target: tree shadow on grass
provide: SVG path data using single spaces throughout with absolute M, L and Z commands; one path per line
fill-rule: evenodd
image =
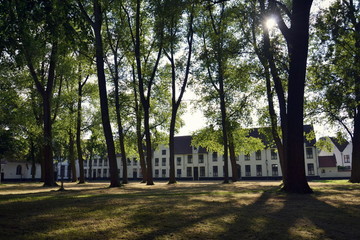
M 283 194 L 276 191 L 277 187 L 257 188 L 242 189 L 238 187 L 224 188 L 216 185 L 204 187 L 163 189 L 125 192 L 119 191 L 115 194 L 111 189 L 108 193 L 95 194 L 90 191 L 70 191 L 65 193 L 35 194 L 27 201 L 0 202 L 0 228 L 13 231 L 2 236 L 11 239 L 45 239 L 50 237 L 54 239 L 116 239 L 120 238 L 133 239 L 307 239 L 360 239 L 359 211 L 358 201 L 348 207 L 341 198 L 345 192 L 355 196 L 358 192 L 340 190 L 326 189 L 312 195 Z
M 264 192 L 261 196 L 255 203 L 237 211 L 243 212 L 237 220 L 232 224 L 224 235 L 224 239 L 233 239 L 232 236 L 236 235 L 241 239 L 355 239 L 360 239 L 360 218 L 359 207 L 356 212 L 350 213 L 343 208 L 333 206 L 319 199 L 317 195 L 281 194 L 268 193 Z M 244 211 L 248 217 L 244 217 Z

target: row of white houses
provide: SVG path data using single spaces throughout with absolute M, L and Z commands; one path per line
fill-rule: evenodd
M 198 148 L 191 146 L 191 136 L 180 136 L 175 138 L 175 172 L 178 179 L 196 180 L 213 179 L 221 179 L 224 175 L 224 167 L 223 156 L 215 152 L 209 152 L 202 148 Z M 351 153 L 352 147 L 351 143 L 344 143 L 340 144 L 333 138 L 328 138 L 328 141 L 333 144 L 333 149 L 329 152 L 322 150 L 318 150 L 315 145 L 315 140 L 308 141 L 304 136 L 304 145 L 305 165 L 306 175 L 310 178 L 324 178 L 349 177 L 351 168 Z M 236 159 L 236 170 L 241 179 L 279 179 L 282 175 L 278 154 L 276 148 L 272 147 L 267 147 L 269 148 L 246 155 L 239 155 Z M 169 176 L 169 147 L 162 145 L 153 152 L 153 178 L 166 180 Z M 93 180 L 98 179 L 107 179 L 109 176 L 109 164 L 107 158 L 102 158 L 96 157 L 90 161 L 84 161 L 85 178 Z M 25 163 L 2 163 L 2 179 L 8 180 L 15 179 L 32 179 L 31 171 L 32 165 Z M 133 157 L 127 159 L 127 170 L 129 179 L 138 179 L 142 178 L 141 169 L 138 159 Z M 70 178 L 71 171 L 67 162 L 63 162 L 56 165 L 55 171 L 58 179 L 61 179 L 61 175 L 66 179 Z M 123 168 L 120 154 L 117 158 L 120 179 L 122 178 Z M 249 135 L 262 138 L 265 144 L 269 145 L 255 128 Z M 40 167 L 38 164 L 35 171 L 35 177 L 40 179 Z M 313 130 L 311 126 L 304 126 L 304 132 L 307 133 Z M 232 176 L 231 165 L 229 162 L 229 175 Z
M 215 152 L 209 152 L 202 148 L 198 148 L 191 146 L 191 136 L 181 136 L 175 138 L 175 174 L 178 179 L 198 180 L 201 179 L 219 179 L 224 177 L 224 167 L 223 156 Z M 241 155 L 236 158 L 238 176 L 243 179 L 276 179 L 281 178 L 282 174 L 276 148 L 269 147 L 263 150 L 247 155 Z M 168 179 L 170 169 L 169 162 L 169 150 L 167 146 L 163 145 L 153 152 L 153 177 L 156 179 Z M 319 177 L 318 156 L 318 152 L 315 146 L 315 140 L 308 141 L 304 137 L 304 151 L 307 177 Z M 84 161 L 85 176 L 89 179 L 105 179 L 109 177 L 109 167 L 107 159 L 95 158 L 90 162 Z M 137 179 L 142 177 L 140 164 L 137 158 L 127 158 L 127 170 L 129 179 Z M 263 138 L 256 128 L 250 134 L 250 136 L 262 138 L 265 144 L 267 144 L 265 138 Z M 117 160 L 119 168 L 119 174 L 122 179 L 123 175 L 121 157 L 119 154 Z M 304 131 L 308 133 L 313 130 L 311 126 L 305 126 Z M 232 176 L 231 166 L 229 163 L 229 175 Z M 65 172 L 68 168 L 63 166 Z

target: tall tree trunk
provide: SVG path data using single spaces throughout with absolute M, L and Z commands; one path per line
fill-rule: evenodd
M 40 152 L 39 156 L 40 160 L 41 174 L 41 180 L 39 181 L 44 182 L 45 182 L 45 167 L 44 152 L 44 148 L 42 143 L 40 149 L 39 153 Z
M 234 142 L 233 135 L 231 131 L 229 131 L 228 135 L 229 149 L 230 161 L 232 169 L 232 182 L 237 182 L 238 178 L 239 178 L 237 169 L 236 158 L 235 147 Z
M 282 170 L 282 174 L 283 182 L 287 181 L 286 180 L 286 167 L 285 169 L 286 164 L 284 151 L 284 147 L 280 137 L 278 133 L 277 118 L 274 108 L 273 97 L 270 80 L 270 75 L 266 66 L 264 66 L 265 70 L 266 80 L 266 88 L 268 103 L 269 112 L 271 125 L 271 129 L 272 135 L 276 145 L 278 151 L 281 170 Z
M 353 183 L 360 183 L 360 107 L 357 107 L 357 112 L 356 116 L 354 120 L 354 132 L 352 140 L 353 147 L 352 152 L 352 165 L 351 176 L 349 181 Z
M 53 155 L 52 144 L 52 130 L 51 109 L 51 103 L 50 97 L 48 93 L 46 93 L 43 97 L 44 106 L 43 111 L 44 109 L 44 168 L 45 172 L 44 179 L 44 186 L 56 186 L 54 175 Z
M 146 152 L 147 174 L 147 185 L 154 185 L 153 179 L 152 168 L 152 158 L 153 152 L 151 138 L 150 125 L 149 120 L 150 122 L 150 108 L 151 92 L 151 88 L 154 82 L 155 75 L 160 59 L 162 50 L 162 46 L 160 45 L 156 60 L 150 77 L 147 84 L 145 84 L 142 74 L 141 57 L 142 57 L 141 53 L 140 24 L 140 16 L 141 0 L 136 0 L 136 8 L 135 19 L 136 17 L 135 38 L 134 40 L 135 46 L 134 45 L 136 65 L 137 67 L 138 82 L 140 98 L 144 113 L 144 125 L 146 144 Z M 147 94 L 145 96 L 145 90 L 144 85 L 148 86 L 146 90 Z
M 72 182 L 76 182 L 77 180 L 76 170 L 75 159 L 75 146 L 74 135 L 72 130 L 72 126 L 70 127 L 69 136 L 69 159 L 71 168 L 71 172 Z
M 102 12 L 100 4 L 98 0 L 94 0 L 94 12 L 95 20 L 93 24 L 93 28 L 95 35 L 96 62 L 97 69 L 98 83 L 99 88 L 100 102 L 102 118 L 102 122 L 106 143 L 110 169 L 110 187 L 119 187 L 120 185 L 117 162 L 116 158 L 115 149 L 109 115 L 107 94 L 106 85 L 106 81 L 104 69 L 104 61 L 103 57 L 104 55 L 102 39 L 101 31 L 102 19 Z
M 174 103 L 173 102 L 171 120 L 170 124 L 169 139 L 169 160 L 170 166 L 169 179 L 169 184 L 172 184 L 176 183 L 175 170 L 175 145 L 174 141 L 175 129 L 176 117 L 177 113 L 177 109 Z
M 220 99 L 221 109 L 222 129 L 222 134 L 224 149 L 224 156 L 223 154 L 224 160 L 224 182 L 222 183 L 229 183 L 228 163 L 228 125 L 226 113 L 225 98 L 225 94 L 223 88 L 223 83 L 224 82 L 220 81 Z
M 287 129 L 287 117 L 286 100 L 283 85 L 277 68 L 275 63 L 275 59 L 270 40 L 269 32 L 264 22 L 263 21 L 262 25 L 264 45 L 263 44 L 264 58 L 261 53 L 257 53 L 265 71 L 266 86 L 267 96 L 269 108 L 269 112 L 271 124 L 271 132 L 277 148 L 279 156 L 280 165 L 282 172 L 283 183 L 287 178 L 286 166 L 287 162 L 285 158 L 285 152 L 287 140 L 286 141 L 287 135 L 286 133 Z M 274 108 L 273 97 L 272 89 L 270 81 L 270 72 L 274 82 L 275 89 L 278 99 L 280 114 L 280 122 L 282 134 L 282 142 L 278 133 L 278 129 L 277 118 Z M 260 0 L 260 6 L 262 15 L 266 16 L 267 14 L 265 10 L 264 0 Z
M 312 4 L 312 0 L 294 0 L 292 6 L 291 34 L 287 36 L 288 38 L 290 66 L 288 81 L 288 98 L 286 136 L 286 141 L 285 158 L 287 162 L 286 168 L 287 178 L 282 189 L 287 192 L 302 193 L 313 193 L 307 182 L 305 172 L 303 124 L 304 90 L 305 86 L 306 67 L 308 50 L 309 26 L 309 21 L 310 9 Z
M 115 74 L 114 78 L 115 92 L 115 101 L 116 115 L 118 130 L 119 137 L 119 141 L 123 166 L 123 174 L 122 183 L 124 184 L 128 184 L 127 160 L 126 152 L 125 150 L 124 135 L 121 116 L 120 110 L 119 89 L 119 76 L 118 67 L 117 52 L 113 51 L 114 56 Z
M 357 104 L 355 111 L 354 124 L 354 132 L 352 142 L 353 146 L 352 155 L 352 166 L 350 182 L 355 183 L 360 183 L 360 70 L 357 69 L 355 80 L 355 97 Z M 355 15 L 356 8 L 353 2 L 354 1 L 350 1 L 349 12 L 351 20 L 355 28 L 355 49 L 357 50 L 354 59 L 354 66 L 360 66 L 360 38 L 359 34 L 360 30 L 360 22 L 356 19 L 358 19 Z
M 82 115 L 82 91 L 83 87 L 87 80 L 87 78 L 84 83 L 83 85 L 81 82 L 81 67 L 80 65 L 79 70 L 80 74 L 78 82 L 78 96 L 77 111 L 77 115 L 76 134 L 76 142 L 77 154 L 79 165 L 79 184 L 81 184 L 85 183 L 84 168 L 84 164 L 83 153 L 81 143 L 81 135 Z
M 135 102 L 136 122 L 136 128 L 137 142 L 137 146 L 140 160 L 140 164 L 142 173 L 142 183 L 146 183 L 147 179 L 147 170 L 144 153 L 143 144 L 143 136 L 141 127 L 142 117 L 141 118 L 142 113 L 140 112 L 142 112 L 139 106 L 137 96 L 137 92 L 135 89 Z
M 35 179 L 36 171 L 35 154 L 35 145 L 33 139 L 33 137 L 30 137 L 30 153 L 32 166 L 31 171 L 32 180 L 34 181 Z M 0 168 L 0 172 L 1 174 L 1 170 Z
M 171 43 L 170 51 L 170 55 L 167 56 L 171 64 L 172 74 L 172 110 L 170 126 L 169 135 L 169 147 L 170 153 L 169 164 L 170 162 L 169 184 L 176 183 L 175 170 L 175 140 L 174 142 L 175 132 L 176 119 L 177 113 L 179 108 L 187 85 L 190 69 L 192 52 L 193 40 L 193 13 L 191 12 L 190 14 L 188 36 L 187 35 L 188 49 L 188 54 L 186 66 L 185 74 L 177 100 L 176 99 L 176 72 L 174 56 L 174 50 L 173 43 Z M 193 12 L 193 6 L 191 10 Z

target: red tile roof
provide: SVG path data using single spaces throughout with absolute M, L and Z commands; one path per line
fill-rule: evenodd
M 335 156 L 319 156 L 319 167 L 336 167 L 336 160 Z

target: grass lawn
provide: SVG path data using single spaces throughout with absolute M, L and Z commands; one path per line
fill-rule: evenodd
M 345 181 L 311 182 L 311 186 L 316 193 L 310 195 L 284 194 L 278 191 L 279 182 L 271 181 L 246 181 L 225 185 L 220 182 L 181 182 L 175 185 L 168 185 L 164 182 L 151 186 L 138 183 L 131 183 L 121 188 L 109 189 L 107 183 L 88 183 L 84 185 L 65 183 L 66 192 L 58 192 L 56 188 L 45 188 L 39 183 L 0 184 L 0 239 L 143 239 L 318 239 L 360 239 L 360 184 L 350 184 Z

